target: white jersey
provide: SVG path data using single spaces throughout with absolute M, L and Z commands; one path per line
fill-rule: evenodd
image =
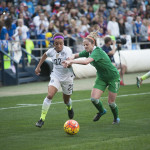
M 51 74 L 50 77 L 54 77 L 58 79 L 60 81 L 70 81 L 74 79 L 74 75 L 72 67 L 68 68 L 64 68 L 62 65 L 62 62 L 68 58 L 72 55 L 72 51 L 69 47 L 65 46 L 64 46 L 62 51 L 58 53 L 55 49 L 56 48 L 50 48 L 46 53 L 47 56 L 50 57 L 51 57 L 53 65 L 53 69 Z

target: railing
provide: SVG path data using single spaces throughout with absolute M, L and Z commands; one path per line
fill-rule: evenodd
M 27 60 L 25 56 L 25 54 L 28 55 L 30 55 L 32 59 L 36 60 L 35 61 L 35 65 L 37 65 L 39 61 L 40 60 L 33 55 L 27 52 L 26 49 L 23 48 L 21 49 L 23 53 L 22 54 L 22 66 L 24 70 L 26 65 L 25 60 Z
M 53 47 L 53 40 L 50 41 L 50 46 L 47 48 L 45 48 L 42 44 L 43 40 L 44 42 L 45 40 L 34 39 L 30 39 L 33 41 L 34 45 L 35 45 L 33 51 L 32 49 L 32 54 L 29 54 L 23 47 L 22 50 L 23 54 L 22 56 L 22 60 L 21 62 L 24 69 L 25 65 L 25 61 L 27 61 L 27 57 L 24 56 L 29 55 L 30 55 L 32 59 L 34 59 L 36 62 L 36 64 L 41 57 L 42 57 L 43 53 L 49 49 L 49 48 Z M 69 43 L 69 39 L 65 39 L 66 44 L 68 44 L 65 46 L 69 46 L 73 51 L 73 49 L 76 50 L 72 52 L 79 52 L 84 49 L 82 44 L 82 40 L 84 39 L 80 38 L 78 40 L 77 38 L 74 42 L 74 45 L 71 45 L 70 47 Z M 147 43 L 143 42 L 138 42 L 137 39 L 138 38 L 136 35 L 135 40 L 135 42 L 131 44 L 135 44 L 136 50 L 138 46 L 139 48 L 139 45 L 145 45 L 145 44 L 149 45 L 150 48 L 150 42 Z M 10 55 L 13 59 L 13 51 L 11 48 L 9 51 L 11 55 Z M 9 41 L 12 46 L 13 42 L 18 42 L 23 43 L 23 41 Z M 100 38 L 101 40 L 100 47 L 103 43 L 104 45 L 104 40 Z M 34 53 L 37 51 L 39 54 L 39 56 L 36 56 Z M 40 43 L 39 46 L 41 47 L 38 47 L 38 42 Z M 11 45 L 10 47 L 12 47 Z
M 26 56 L 29 55 L 30 55 L 32 59 L 33 60 L 35 61 L 34 65 L 36 66 L 38 64 L 39 60 L 38 58 L 37 58 L 33 55 L 27 52 L 26 49 L 22 48 L 21 49 L 22 53 L 21 62 L 22 65 L 19 67 L 19 63 L 13 58 L 14 57 L 10 55 L 10 52 L 9 54 L 2 49 L 4 48 L 1 48 L 0 51 L 0 65 L 1 77 L 0 81 L 1 80 L 4 85 L 6 83 L 4 82 L 8 79 L 5 78 L 5 66 L 4 68 L 5 64 L 4 66 L 5 61 L 10 61 L 12 66 L 12 63 L 15 67 L 15 72 L 12 73 L 14 74 L 13 77 L 15 74 L 15 83 L 18 84 L 19 82 L 18 83 L 19 75 L 19 68 L 22 68 L 24 70 L 25 70 L 26 64 L 26 59 L 27 61 Z M 6 59 L 4 59 L 4 55 L 5 56 L 9 57 Z M 12 50 L 9 51 L 12 52 Z
M 11 61 L 13 61 L 16 71 L 16 79 L 18 79 L 18 63 L 17 63 L 15 59 L 14 61 L 14 58 L 9 55 L 3 50 L 1 48 L 0 52 L 1 60 L 2 60 L 1 65 L 2 71 L 1 69 L 2 75 L 2 81 L 5 81 L 5 77 L 4 73 L 5 69 L 4 68 L 4 55 L 5 55 L 10 58 Z M 18 84 L 18 80 L 16 80 L 16 84 Z
M 45 41 L 45 40 L 41 40 L 37 39 L 39 40 L 35 39 L 31 39 L 34 44 L 34 49 L 32 50 L 32 54 L 29 54 L 25 49 L 25 48 L 21 49 L 25 51 L 21 51 L 23 52 L 27 54 L 27 55 L 31 55 L 32 58 L 36 60 L 36 59 L 39 60 L 42 56 L 44 52 L 48 50 L 48 49 L 53 47 L 53 40 L 50 41 L 50 43 L 49 47 L 45 48 L 42 44 L 43 41 Z M 19 41 L 9 41 L 9 46 L 10 44 L 9 48 L 10 48 L 9 50 L 10 56 L 14 57 L 13 56 L 14 50 L 12 49 L 13 47 L 12 45 L 16 42 L 20 43 L 21 46 L 23 42 L 24 43 L 25 42 L 21 40 Z M 75 46 L 70 46 L 69 43 L 69 39 L 65 39 L 66 44 L 67 42 L 67 46 L 69 46 L 72 50 L 74 47 Z M 37 51 L 39 52 L 39 56 L 34 55 L 34 51 L 35 52 Z M 23 60 L 27 60 L 28 59 L 24 56 L 23 55 Z M 26 45 L 22 46 L 25 47 L 25 46 Z M 37 44 L 40 43 L 39 45 Z M 5 60 L 7 60 L 6 58 Z

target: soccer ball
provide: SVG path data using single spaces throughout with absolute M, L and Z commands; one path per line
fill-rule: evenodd
M 79 127 L 80 129 L 78 122 L 74 120 L 69 120 L 65 122 L 64 126 L 64 130 L 67 134 L 74 135 L 78 133 L 79 131 Z

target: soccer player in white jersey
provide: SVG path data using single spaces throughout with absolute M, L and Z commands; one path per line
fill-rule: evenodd
M 71 66 L 67 68 L 65 68 L 62 66 L 62 62 L 72 56 L 72 51 L 69 47 L 65 46 L 64 45 L 64 37 L 62 33 L 57 33 L 53 36 L 54 42 L 54 48 L 50 48 L 47 52 L 44 53 L 40 61 L 35 70 L 36 75 L 39 75 L 41 70 L 40 67 L 47 57 L 51 57 L 52 59 L 53 66 L 53 70 L 50 76 L 50 81 L 48 85 L 48 94 L 44 100 L 43 102 L 41 115 L 40 120 L 36 123 L 36 127 L 40 127 L 41 128 L 44 123 L 46 115 L 50 106 L 53 96 L 56 94 L 60 86 L 62 87 L 63 97 L 64 102 L 67 106 L 68 114 L 69 118 L 72 119 L 74 115 L 74 112 L 72 106 L 71 97 L 70 99 L 73 89 L 73 84 L 74 74 Z

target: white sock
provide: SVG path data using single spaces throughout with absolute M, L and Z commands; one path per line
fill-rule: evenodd
M 46 97 L 43 102 L 42 108 L 41 119 L 44 121 L 49 108 L 51 103 L 51 99 L 49 99 Z
M 42 109 L 47 110 L 49 109 L 51 103 L 51 99 L 49 99 L 46 97 L 43 102 Z

